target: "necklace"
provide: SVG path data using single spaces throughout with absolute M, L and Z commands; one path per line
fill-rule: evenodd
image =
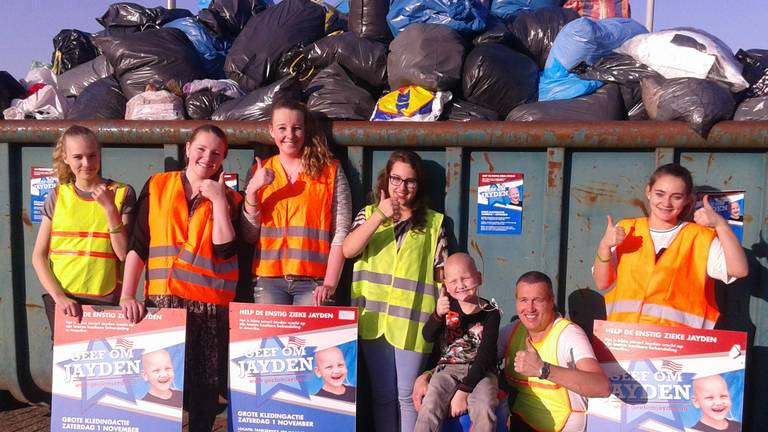
M 293 183 L 297 178 L 301 170 L 301 164 L 299 164 L 294 168 L 290 170 L 289 170 L 284 167 L 284 170 L 286 174 L 286 176 L 289 182 Z

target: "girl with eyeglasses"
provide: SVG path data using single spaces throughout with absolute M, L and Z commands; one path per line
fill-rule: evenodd
M 443 223 L 443 215 L 428 208 L 422 159 L 415 152 L 400 150 L 393 152 L 377 180 L 373 196 L 378 197 L 377 204 L 367 206 L 358 213 L 343 244 L 344 257 L 356 259 L 353 273 L 352 304 L 359 308 L 359 332 L 361 351 L 370 373 L 373 394 L 375 430 L 409 432 L 413 430 L 417 415 L 411 396 L 414 382 L 423 369 L 433 346 L 422 337 L 422 328 L 435 309 L 438 293 L 437 283 L 442 280 L 442 271 L 447 255 L 447 243 Z

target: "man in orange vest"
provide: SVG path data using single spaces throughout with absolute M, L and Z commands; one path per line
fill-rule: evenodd
M 586 397 L 607 397 L 610 393 L 609 382 L 596 359 L 588 338 L 579 326 L 559 316 L 556 311 L 551 279 L 546 275 L 536 270 L 521 275 L 516 284 L 516 309 L 519 319 L 502 328 L 499 333 L 498 352 L 505 360 L 504 375 L 508 385 L 518 392 L 511 406 L 511 431 L 583 431 L 586 426 Z

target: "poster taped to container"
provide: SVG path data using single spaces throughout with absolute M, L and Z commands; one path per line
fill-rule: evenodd
M 101 432 L 134 432 L 181 431 L 184 370 L 186 311 L 182 309 L 154 309 L 138 324 L 129 323 L 119 308 L 82 306 L 82 320 L 65 315 L 56 307 L 53 358 L 53 379 L 51 419 L 51 431 L 87 430 Z
M 230 416 L 233 432 L 298 431 L 355 431 L 357 371 L 357 309 L 348 307 L 319 307 L 266 305 L 230 303 L 230 347 L 229 366 L 230 388 Z
M 477 234 L 497 234 L 520 235 L 522 231 L 523 197 L 523 173 L 505 173 L 488 172 L 479 174 L 477 193 Z
M 725 219 L 736 235 L 741 243 L 743 240 L 743 230 L 745 210 L 745 191 L 724 191 L 720 192 L 697 192 L 695 209 L 703 208 L 703 201 L 704 195 L 708 195 L 709 202 L 713 209 Z
M 597 358 L 610 381 L 612 394 L 607 398 L 593 398 L 589 400 L 588 432 L 623 431 L 679 432 L 722 430 L 732 432 L 740 431 L 743 415 L 744 385 L 746 350 L 746 333 L 742 332 L 658 326 L 602 321 L 595 321 L 593 344 Z
M 54 173 L 53 168 L 47 167 L 36 167 L 31 167 L 30 188 L 30 218 L 31 222 L 36 223 L 42 222 L 42 214 L 45 199 L 49 192 L 55 188 L 58 184 L 58 180 Z

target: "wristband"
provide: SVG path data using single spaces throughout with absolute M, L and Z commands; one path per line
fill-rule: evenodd
M 109 228 L 108 231 L 109 234 L 115 234 L 119 233 L 123 230 L 124 226 L 124 223 L 122 222 L 113 228 Z
M 247 199 L 247 197 L 244 197 L 244 201 L 245 205 L 253 208 L 257 208 L 258 206 L 258 204 L 250 203 Z
M 426 375 L 429 379 L 430 378 L 433 376 L 433 372 L 430 370 L 425 371 L 422 375 Z
M 380 216 L 383 220 L 385 222 L 389 220 L 389 216 L 388 218 L 381 209 L 376 206 L 375 208 L 374 206 L 374 211 L 380 215 Z
M 611 261 L 611 257 L 607 258 L 608 259 L 604 259 L 598 254 L 595 255 L 597 260 L 603 263 L 606 263 Z

